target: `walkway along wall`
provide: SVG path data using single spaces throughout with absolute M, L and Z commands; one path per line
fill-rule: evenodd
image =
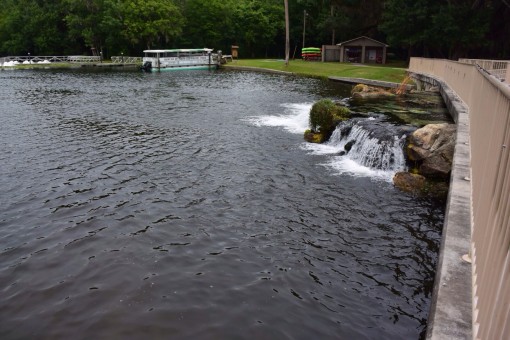
M 510 84 L 499 81 L 476 66 L 451 61 L 419 58 L 411 58 L 409 70 L 417 79 L 423 77 L 434 80 L 442 89 L 443 97 L 450 98 L 450 106 L 461 109 L 455 118 L 458 128 L 456 149 L 442 243 L 427 336 L 432 339 L 474 338 L 479 339 L 510 339 L 510 127 Z M 470 268 L 459 259 L 463 252 L 470 253 L 472 264 Z M 464 280 L 472 289 L 463 284 Z

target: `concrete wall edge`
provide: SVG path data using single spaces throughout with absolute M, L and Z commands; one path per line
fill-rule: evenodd
M 469 124 L 469 108 L 451 88 L 442 80 L 432 76 L 410 72 L 410 76 L 418 83 L 425 83 L 429 86 L 438 87 L 451 115 L 457 126 L 456 143 L 452 169 L 440 250 L 430 311 L 428 321 L 426 338 L 435 340 L 450 339 L 472 339 L 472 271 L 471 264 L 462 260 L 463 255 L 469 254 L 471 243 L 472 220 L 471 185 L 471 162 Z

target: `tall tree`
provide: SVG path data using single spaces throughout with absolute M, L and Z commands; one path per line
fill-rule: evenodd
M 291 50 L 302 44 L 303 28 L 303 11 L 306 10 L 306 44 L 312 46 L 333 43 L 364 35 L 387 42 L 394 48 L 407 49 L 410 55 L 431 56 L 455 58 L 460 56 L 510 59 L 510 46 L 507 41 L 510 34 L 510 0 L 303 0 L 285 1 L 265 0 L 3 0 L 0 9 L 0 55 L 28 54 L 89 54 L 92 47 L 98 50 L 105 49 L 106 55 L 123 52 L 138 55 L 142 49 L 148 47 L 209 47 L 222 50 L 233 44 L 239 45 L 242 57 L 280 56 L 287 41 L 286 26 L 289 30 L 288 44 Z M 285 22 L 285 2 L 288 10 L 288 26 Z
M 164 0 L 131 0 L 125 2 L 120 10 L 123 18 L 122 25 L 122 34 L 127 40 L 133 44 L 143 43 L 148 48 L 154 45 L 163 46 L 168 43 L 174 38 L 180 35 L 184 23 L 184 19 L 178 7 L 172 1 Z
M 102 49 L 107 42 L 111 45 L 117 45 L 117 49 L 122 44 L 125 48 L 134 47 L 140 48 L 149 47 L 155 44 L 164 45 L 181 33 L 184 20 L 179 8 L 171 1 L 163 0 L 65 0 L 68 5 L 69 11 L 65 19 L 70 31 L 71 36 L 82 39 L 87 46 L 94 48 Z
M 109 7 L 114 5 L 114 3 L 108 0 L 62 0 L 68 9 L 67 14 L 64 19 L 69 29 L 69 33 L 71 38 L 83 41 L 87 48 L 96 48 L 100 50 L 103 48 L 104 42 L 108 32 L 104 30 L 102 23 L 103 21 L 103 14 L 107 12 L 109 13 Z
M 489 26 L 489 2 L 485 6 L 483 1 L 477 0 L 469 1 L 413 0 L 386 0 L 383 17 L 384 21 L 380 27 L 383 32 L 387 34 L 388 40 L 391 45 L 404 47 L 408 49 L 410 56 L 416 55 L 435 56 L 454 58 L 465 54 L 470 50 L 482 46 Z
M 278 38 L 283 32 L 284 26 L 284 4 L 270 0 L 240 0 L 236 3 L 233 26 L 235 33 L 235 39 L 247 53 L 246 56 L 252 57 L 264 55 L 268 55 L 270 49 L 278 48 Z
M 24 55 L 28 53 L 41 55 L 52 54 L 56 51 L 61 50 L 63 51 L 72 49 L 74 44 L 67 40 L 67 31 L 62 19 L 64 8 L 60 2 L 45 0 L 33 1 L 35 0 L 4 0 L 0 9 L 0 53 L 19 54 Z
M 290 47 L 289 20 L 288 0 L 284 0 L 285 20 L 285 65 L 288 66 L 289 62 Z
M 183 28 L 183 32 L 177 41 L 181 47 L 209 47 L 223 50 L 235 43 L 234 36 L 233 27 L 235 0 L 211 0 L 207 1 L 199 0 L 187 0 L 181 2 L 181 6 L 184 17 L 186 18 L 186 22 Z

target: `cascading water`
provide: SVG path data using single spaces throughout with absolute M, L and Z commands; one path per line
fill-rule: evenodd
M 370 117 L 362 118 L 353 118 L 339 124 L 327 143 L 321 144 L 303 143 L 302 148 L 318 155 L 330 155 L 328 162 L 321 164 L 332 168 L 337 174 L 347 174 L 355 176 L 366 176 L 391 182 L 395 173 L 407 170 L 403 150 L 406 136 L 416 128 L 405 125 L 396 125 L 388 122 L 385 115 L 372 113 Z M 248 121 L 258 126 L 279 126 L 292 133 L 302 134 L 308 126 L 308 120 L 311 104 L 289 104 L 283 105 L 284 113 L 280 115 L 261 116 L 248 118 Z
M 370 123 L 375 120 L 370 118 L 362 120 L 351 120 L 340 124 L 336 129 L 327 144 L 336 148 L 341 155 L 354 161 L 360 165 L 371 169 L 391 172 L 404 171 L 406 167 L 403 151 L 403 147 L 405 142 L 405 134 L 396 135 L 397 131 L 381 124 L 376 124 Z
M 327 143 L 321 144 L 303 143 L 302 148 L 309 150 L 314 154 L 327 155 L 333 156 L 323 165 L 333 168 L 336 173 L 357 176 L 366 176 L 391 182 L 395 172 L 406 171 L 406 164 L 403 150 L 405 142 L 406 135 L 414 129 L 408 126 L 398 126 L 385 121 L 383 116 L 364 118 L 354 118 L 339 124 Z

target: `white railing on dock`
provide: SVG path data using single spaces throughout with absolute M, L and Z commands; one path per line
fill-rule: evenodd
M 101 57 L 99 56 L 68 56 L 68 61 L 72 63 L 94 63 L 101 62 Z
M 16 61 L 22 64 L 25 63 L 35 63 L 48 62 L 52 63 L 56 62 L 69 63 L 96 63 L 101 62 L 101 56 L 8 56 L 0 59 L 0 66 L 7 62 L 11 62 Z
M 473 280 L 472 285 L 473 326 L 472 330 L 474 339 L 510 339 L 510 119 L 510 87 L 505 83 L 488 74 L 476 65 L 488 71 L 499 67 L 497 63 L 506 63 L 504 72 L 508 71 L 508 62 L 495 61 L 484 63 L 477 61 L 472 63 L 422 58 L 411 58 L 409 70 L 441 79 L 448 84 L 451 88 L 469 108 L 471 168 L 471 251 Z M 505 76 L 508 82 L 508 72 Z
M 142 57 L 121 56 L 120 56 L 113 56 L 111 57 L 111 61 L 112 63 L 123 64 L 141 64 L 142 62 Z
M 471 64 L 480 66 L 481 68 L 485 70 L 489 73 L 497 78 L 510 84 L 510 60 L 496 60 L 474 59 L 459 59 L 459 62 Z

